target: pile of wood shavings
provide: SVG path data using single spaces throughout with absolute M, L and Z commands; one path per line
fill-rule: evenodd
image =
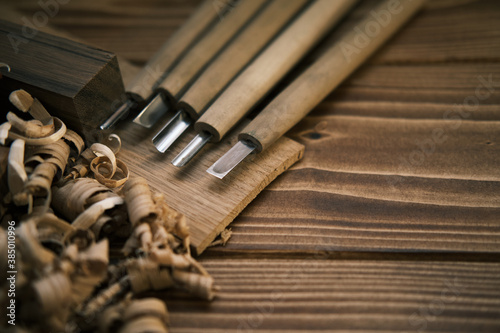
M 26 91 L 20 90 L 10 94 L 10 101 L 21 111 L 30 114 L 34 119 L 27 121 L 11 112 L 7 114 L 7 122 L 0 126 L 0 144 L 10 146 L 8 162 L 8 194 L 3 198 L 2 223 L 0 230 L 0 252 L 7 253 L 8 226 L 15 223 L 16 245 L 15 267 L 16 271 L 15 312 L 15 325 L 5 327 L 15 332 L 77 332 L 88 331 L 113 332 L 167 332 L 168 314 L 164 302 L 155 298 L 139 298 L 144 292 L 172 288 L 179 288 L 207 300 L 213 299 L 215 289 L 212 278 L 190 254 L 189 235 L 184 216 L 170 208 L 161 194 L 151 192 L 146 181 L 141 178 L 129 178 L 129 172 L 125 164 L 115 157 L 121 147 L 119 136 L 113 135 L 104 143 L 95 143 L 86 148 L 83 140 L 78 134 L 68 129 L 62 121 L 50 115 L 38 100 L 33 98 Z M 122 257 L 111 264 L 109 258 L 109 240 L 115 242 L 122 239 Z M 7 297 L 8 281 L 4 278 L 0 282 L 0 306 L 7 306 L 10 301 Z M 10 271 L 6 256 L 2 255 L 0 271 Z

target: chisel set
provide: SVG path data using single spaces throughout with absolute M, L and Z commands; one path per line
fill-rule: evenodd
M 221 179 L 251 153 L 261 153 L 296 124 L 360 66 L 422 6 L 425 0 L 382 0 L 375 3 L 375 7 L 352 28 L 324 48 L 321 54 L 289 82 L 284 82 L 284 88 L 275 96 L 267 96 L 282 80 L 327 34 L 331 32 L 356 4 L 356 0 L 250 0 L 228 1 L 225 6 L 215 8 L 213 0 L 206 0 L 193 15 L 162 47 L 126 89 L 129 98 L 100 128 L 107 129 L 126 116 L 130 110 L 136 110 L 143 106 L 133 122 L 148 128 L 172 114 L 171 118 L 152 140 L 159 153 L 165 153 L 192 124 L 197 135 L 172 161 L 175 166 L 184 167 L 208 142 L 217 143 L 252 111 L 258 115 L 238 135 L 239 142 L 206 171 Z M 266 97 L 272 100 L 260 110 L 254 110 Z

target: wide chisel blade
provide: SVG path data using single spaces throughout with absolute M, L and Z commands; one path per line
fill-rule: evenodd
M 238 141 L 234 146 L 212 165 L 207 171 L 207 172 L 220 179 L 224 178 L 230 171 L 234 168 L 244 159 L 255 150 L 256 147 L 252 144 L 247 142 L 242 141 Z

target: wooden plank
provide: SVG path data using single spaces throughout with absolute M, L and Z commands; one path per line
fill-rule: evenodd
M 309 250 L 316 245 L 327 251 L 361 251 L 438 252 L 443 251 L 500 253 L 500 190 L 500 174 L 499 121 L 463 121 L 456 130 L 442 120 L 390 119 L 330 115 L 317 117 L 312 114 L 296 128 L 293 137 L 306 145 L 305 158 L 263 193 L 237 220 L 233 229 L 233 238 L 226 250 Z M 432 132 L 436 129 L 443 129 L 442 143 L 434 141 Z M 323 124 L 321 131 L 313 129 L 318 123 Z M 424 152 L 419 143 L 425 142 Z
M 383 48 L 371 59 L 370 63 L 375 64 L 439 63 L 463 61 L 475 61 L 479 62 L 498 61 L 500 52 L 500 30 L 498 30 L 500 23 L 494 13 L 500 9 L 498 1 L 492 0 L 471 1 L 467 0 L 436 0 L 428 2 L 425 9 L 410 23 L 395 36 L 392 41 Z M 337 39 L 340 34 L 355 27 L 359 18 L 372 10 L 378 0 L 366 0 L 361 2 L 357 9 L 338 30 L 333 33 L 330 39 Z M 361 40 L 361 45 L 370 39 L 367 35 L 364 35 L 365 40 Z M 468 45 L 464 48 L 464 41 L 468 41 Z
M 400 65 L 396 66 L 378 65 L 366 66 L 352 77 L 326 100 L 315 112 L 317 116 L 331 114 L 334 109 L 336 115 L 348 115 L 389 118 L 397 118 L 444 119 L 450 111 L 448 118 L 457 115 L 456 109 L 465 110 L 466 120 L 500 120 L 500 111 L 498 107 L 500 103 L 500 65 L 496 63 L 462 63 L 460 64 L 423 65 Z M 481 98 L 476 99 L 476 90 Z
M 122 137 L 123 145 L 119 156 L 126 162 L 130 170 L 135 174 L 146 178 L 153 189 L 165 194 L 167 201 L 171 207 L 185 214 L 187 218 L 191 236 L 191 244 L 199 255 L 214 239 L 268 184 L 302 157 L 304 146 L 284 137 L 277 142 L 265 153 L 251 156 L 242 165 L 238 166 L 240 172 L 235 172 L 222 180 L 215 178 L 205 171 L 232 146 L 236 143 L 239 127 L 220 143 L 216 145 L 211 144 L 200 155 L 187 166 L 183 168 L 174 167 L 170 162 L 194 136 L 193 131 L 183 137 L 173 149 L 162 155 L 156 149 L 151 142 L 153 136 L 161 127 L 157 126 L 151 129 L 145 129 L 133 123 L 123 123 L 116 132 Z
M 338 261 L 324 260 L 324 254 L 319 253 L 303 259 L 206 259 L 201 261 L 221 288 L 214 302 L 208 303 L 193 299 L 177 298 L 170 295 L 165 297 L 171 316 L 171 332 L 324 332 L 463 332 L 498 332 L 500 328 L 500 263 L 487 263 L 388 261 Z

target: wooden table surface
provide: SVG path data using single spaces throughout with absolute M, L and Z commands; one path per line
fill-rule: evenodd
M 350 332 L 500 332 L 500 3 L 496 0 L 435 0 L 380 52 L 288 134 L 306 146 L 304 158 L 262 192 L 232 224 L 233 236 L 226 247 L 208 249 L 200 258 L 221 289 L 216 299 L 210 303 L 168 294 L 164 297 L 171 313 L 171 332 L 303 332 L 307 331 Z M 142 65 L 189 15 L 200 0 L 90 0 L 70 2 L 62 7 L 49 23 L 93 44 L 114 52 L 137 65 Z M 28 18 L 41 9 L 35 0 L 15 1 L 15 6 Z M 358 13 L 374 2 L 365 1 Z

